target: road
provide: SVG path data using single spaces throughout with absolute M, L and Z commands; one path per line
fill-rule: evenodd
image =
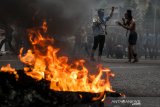
M 115 75 L 115 76 L 111 81 L 113 88 L 117 91 L 125 93 L 125 95 L 129 96 L 130 97 L 160 97 L 160 61 L 148 60 L 143 60 L 137 63 L 125 63 L 125 60 L 118 60 L 106 59 L 103 64 L 105 65 L 103 66 L 108 66 L 112 71 Z
M 135 101 L 140 100 L 141 104 L 138 106 L 143 107 L 160 107 L 160 61 L 158 60 L 140 60 L 140 62 L 133 64 L 135 63 L 125 63 L 126 60 L 119 59 L 121 60 L 113 59 L 105 59 L 104 57 L 103 65 L 109 67 L 115 75 L 115 77 L 111 79 L 111 83 L 114 90 L 118 92 L 123 93 L 125 94 L 127 98 L 126 98 L 127 100 L 130 99 L 129 101 Z M 130 106 L 133 107 L 131 105 L 126 105 L 128 106 L 123 106 L 126 107 Z M 122 105 L 118 107 L 123 107 Z M 106 105 L 108 105 L 107 103 Z
M 160 99 L 160 60 L 141 60 L 137 63 L 125 63 L 126 60 L 124 59 L 109 59 L 103 58 L 102 64 L 106 67 L 109 67 L 115 75 L 115 77 L 110 79 L 112 87 L 116 91 L 124 94 L 128 97 L 140 98 L 141 97 L 148 99 L 152 99 L 158 101 L 156 102 L 158 106 L 154 106 L 157 107 L 159 107 L 160 105 L 159 103 Z M 18 59 L 16 56 L 12 55 L 3 55 L 5 56 L 0 56 L 0 67 L 3 65 L 7 65 L 5 64 L 10 63 L 12 67 L 14 67 L 17 69 L 22 69 L 23 65 Z

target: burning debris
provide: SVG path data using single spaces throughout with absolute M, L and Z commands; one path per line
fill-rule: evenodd
M 14 74 L 16 79 L 20 78 L 19 77 L 16 70 L 9 65 L 11 64 L 9 64 L 5 67 L 1 67 L 0 71 L 7 72 L 11 74 Z
M 89 107 L 89 104 L 91 107 L 94 105 L 103 105 L 103 101 L 105 96 L 110 97 L 120 97 L 122 96 L 118 93 L 113 92 L 93 93 L 89 92 L 69 91 L 56 91 L 49 88 L 50 82 L 44 79 L 38 81 L 29 76 L 27 76 L 23 70 L 18 70 L 17 72 L 19 76 L 18 81 L 15 79 L 15 75 L 13 74 L 8 73 L 4 72 L 0 72 L 0 95 L 1 101 L 0 106 L 3 107 L 9 106 L 13 107 L 22 106 L 20 107 L 36 106 L 40 105 L 44 107 L 56 106 L 57 107 Z M 100 98 L 95 100 L 97 101 L 93 101 L 93 98 Z M 100 107 L 102 106 L 97 106 Z M 103 97 L 102 95 L 103 93 Z
M 53 46 L 54 40 L 46 34 L 47 30 L 47 25 L 44 19 L 42 26 L 28 30 L 28 34 L 33 48 L 29 50 L 25 55 L 22 55 L 23 47 L 20 51 L 20 56 L 19 54 L 20 59 L 25 65 L 24 70 L 17 71 L 9 65 L 1 68 L 0 76 L 1 86 L 2 101 L 1 105 L 9 106 L 9 104 L 21 106 L 39 105 L 40 103 L 44 106 L 48 105 L 71 104 L 91 102 L 101 101 L 103 99 L 107 91 L 109 96 L 120 96 L 120 94 L 116 94 L 112 89 L 110 84 L 109 77 L 114 76 L 108 68 L 104 68 L 99 65 L 98 68 L 98 74 L 96 75 L 90 74 L 88 70 L 85 66 L 85 61 L 83 60 L 76 61 L 73 63 L 69 63 L 68 58 L 69 57 L 63 56 L 60 57 L 57 55 L 59 50 Z M 106 78 L 102 80 L 102 76 L 105 72 Z M 17 99 L 16 102 L 12 102 L 13 99 Z M 8 91 L 3 89 L 4 88 L 8 89 Z

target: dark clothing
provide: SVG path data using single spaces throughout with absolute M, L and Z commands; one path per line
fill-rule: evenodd
M 2 40 L 0 44 L 0 49 L 1 49 L 4 43 L 8 43 L 9 46 L 12 52 L 13 51 L 14 53 L 14 49 L 11 43 L 11 39 L 6 39 L 6 38 Z
M 94 37 L 94 41 L 93 50 L 96 50 L 99 44 L 99 51 L 98 55 L 101 56 L 102 54 L 103 49 L 105 41 L 105 35 L 99 35 Z
M 130 62 L 132 58 L 137 59 L 137 54 L 135 49 L 135 45 L 129 45 L 128 48 L 128 58 Z
M 137 39 L 137 33 L 132 31 L 133 32 L 130 32 L 128 40 L 130 46 L 131 45 L 136 45 Z
M 0 51 L 4 43 L 8 43 L 9 47 L 10 47 L 11 51 L 15 52 L 15 51 L 11 43 L 12 41 L 12 34 L 13 30 L 10 26 L 6 24 L 7 25 L 1 25 L 0 27 L 5 30 L 5 39 L 2 40 L 0 44 Z
M 131 61 L 131 59 L 134 58 L 136 62 L 138 60 L 136 51 L 135 47 L 136 48 L 135 46 L 137 41 L 137 33 L 132 31 L 133 32 L 130 32 L 128 40 L 129 44 L 128 49 L 128 58 L 130 63 Z

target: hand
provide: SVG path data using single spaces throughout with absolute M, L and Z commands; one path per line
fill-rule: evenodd
M 122 23 L 118 21 L 116 23 L 121 26 L 122 26 Z

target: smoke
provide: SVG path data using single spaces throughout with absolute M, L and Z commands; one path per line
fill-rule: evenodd
M 1 21 L 2 19 L 8 22 L 18 21 L 20 24 L 20 26 L 29 27 L 33 26 L 40 21 L 40 20 L 45 18 L 47 21 L 49 25 L 49 31 L 54 34 L 61 35 L 70 34 L 75 30 L 76 30 L 78 26 L 79 26 L 83 23 L 90 13 L 89 13 L 91 8 L 92 8 L 94 3 L 93 0 L 1 0 L 0 7 Z
M 94 3 L 90 1 L 92 0 L 42 0 L 39 4 L 40 8 L 42 6 L 44 10 L 41 9 L 47 18 L 49 22 L 49 30 L 51 31 L 55 31 L 52 33 L 56 34 L 61 35 L 71 34 L 72 33 L 83 24 L 85 23 L 85 22 L 88 18 L 90 14 L 90 9 L 92 8 L 93 4 Z
M 30 28 L 39 25 L 43 18 L 48 22 L 48 33 L 55 38 L 55 35 L 58 35 L 56 39 L 59 40 L 66 39 L 70 36 L 73 36 L 76 31 L 89 20 L 87 19 L 91 18 L 91 9 L 94 8 L 96 0 L 1 0 L 0 7 L 0 12 L 1 18 L 0 16 L 0 21 L 5 21 L 8 23 L 13 23 L 17 24 L 15 25 L 24 29 L 24 31 L 28 28 Z M 68 51 L 66 47 L 67 47 L 69 43 L 62 43 L 60 40 L 61 44 L 56 47 L 64 48 L 60 50 L 66 49 Z M 23 35 L 18 35 L 22 38 L 24 38 Z M 25 43 L 26 47 L 28 47 L 28 43 Z M 25 38 L 24 42 L 25 42 L 27 38 Z

